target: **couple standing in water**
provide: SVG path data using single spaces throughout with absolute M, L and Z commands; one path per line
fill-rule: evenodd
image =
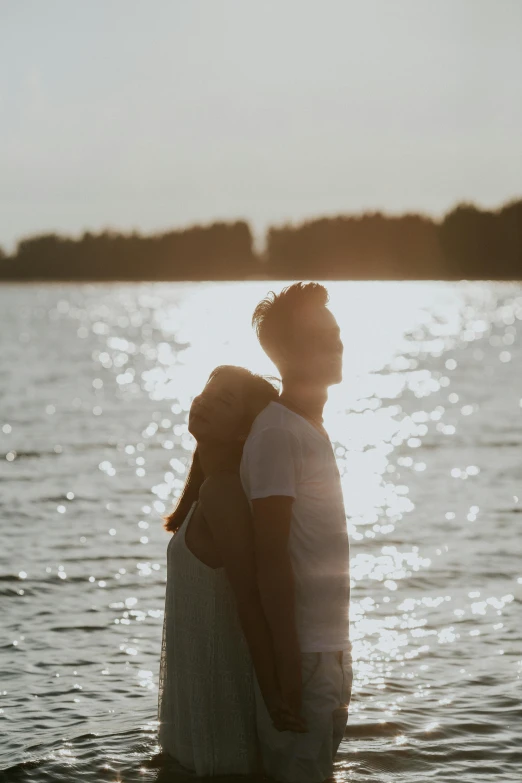
M 349 624 L 350 579 L 347 528 L 339 474 L 330 438 L 321 421 L 329 386 L 341 382 L 343 344 L 337 322 L 327 306 L 328 294 L 323 285 L 296 283 L 262 300 L 251 318 L 261 345 L 281 373 L 282 394 L 266 379 L 238 366 L 218 366 L 191 405 L 188 427 L 197 444 L 185 486 L 174 511 L 166 519 L 165 528 L 174 533 L 167 547 L 167 577 L 158 703 L 159 741 L 162 751 L 199 776 L 261 773 L 285 783 L 321 783 L 332 776 L 334 758 L 346 728 L 352 684 L 352 663 Z

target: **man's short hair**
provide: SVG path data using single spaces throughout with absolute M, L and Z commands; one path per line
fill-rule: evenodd
M 264 299 L 256 306 L 252 318 L 252 325 L 255 329 L 259 341 L 264 351 L 277 366 L 281 353 L 281 348 L 290 344 L 293 337 L 295 328 L 299 324 L 294 317 L 302 308 L 312 306 L 325 307 L 330 299 L 327 290 L 323 285 L 314 282 L 306 283 L 299 282 L 286 287 L 277 295 L 271 290 Z

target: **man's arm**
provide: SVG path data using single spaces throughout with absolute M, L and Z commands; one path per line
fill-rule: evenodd
M 273 495 L 252 500 L 256 573 L 262 606 L 269 625 L 273 642 L 276 668 L 283 698 L 295 715 L 300 715 L 301 707 L 301 659 L 295 617 L 294 577 L 288 549 L 288 542 L 294 497 L 283 495 Z
M 209 526 L 218 552 L 224 565 L 226 574 L 235 596 L 239 619 L 246 639 L 262 695 L 276 727 L 281 730 L 304 731 L 304 725 L 296 716 L 277 714 L 282 705 L 270 628 L 263 610 L 260 594 L 256 580 L 256 567 L 254 553 L 254 537 L 249 506 L 238 475 L 222 473 L 219 478 L 209 477 L 204 481 L 199 494 L 205 518 Z

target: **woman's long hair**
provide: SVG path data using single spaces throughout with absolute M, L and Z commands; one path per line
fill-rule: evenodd
M 207 383 L 217 375 L 225 372 L 238 374 L 243 382 L 242 388 L 244 407 L 244 414 L 240 426 L 246 430 L 249 430 L 254 420 L 261 411 L 270 401 L 278 399 L 279 394 L 277 389 L 266 377 L 253 373 L 245 368 L 232 365 L 222 365 L 215 368 L 209 376 Z M 178 530 L 189 511 L 194 501 L 198 499 L 200 489 L 205 477 L 199 460 L 198 446 L 196 446 L 185 485 L 173 511 L 167 516 L 163 517 L 165 529 L 172 532 Z M 241 450 L 245 443 L 240 441 Z

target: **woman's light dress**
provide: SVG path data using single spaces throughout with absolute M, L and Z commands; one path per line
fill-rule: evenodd
M 167 575 L 158 700 L 159 740 L 162 751 L 173 757 L 184 767 L 195 772 L 198 776 L 228 774 L 247 774 L 260 771 L 255 719 L 254 674 L 249 652 L 239 620 L 234 596 L 223 567 L 211 568 L 199 560 L 188 548 L 185 541 L 185 531 L 196 505 L 195 501 L 178 531 L 174 533 L 167 547 Z

